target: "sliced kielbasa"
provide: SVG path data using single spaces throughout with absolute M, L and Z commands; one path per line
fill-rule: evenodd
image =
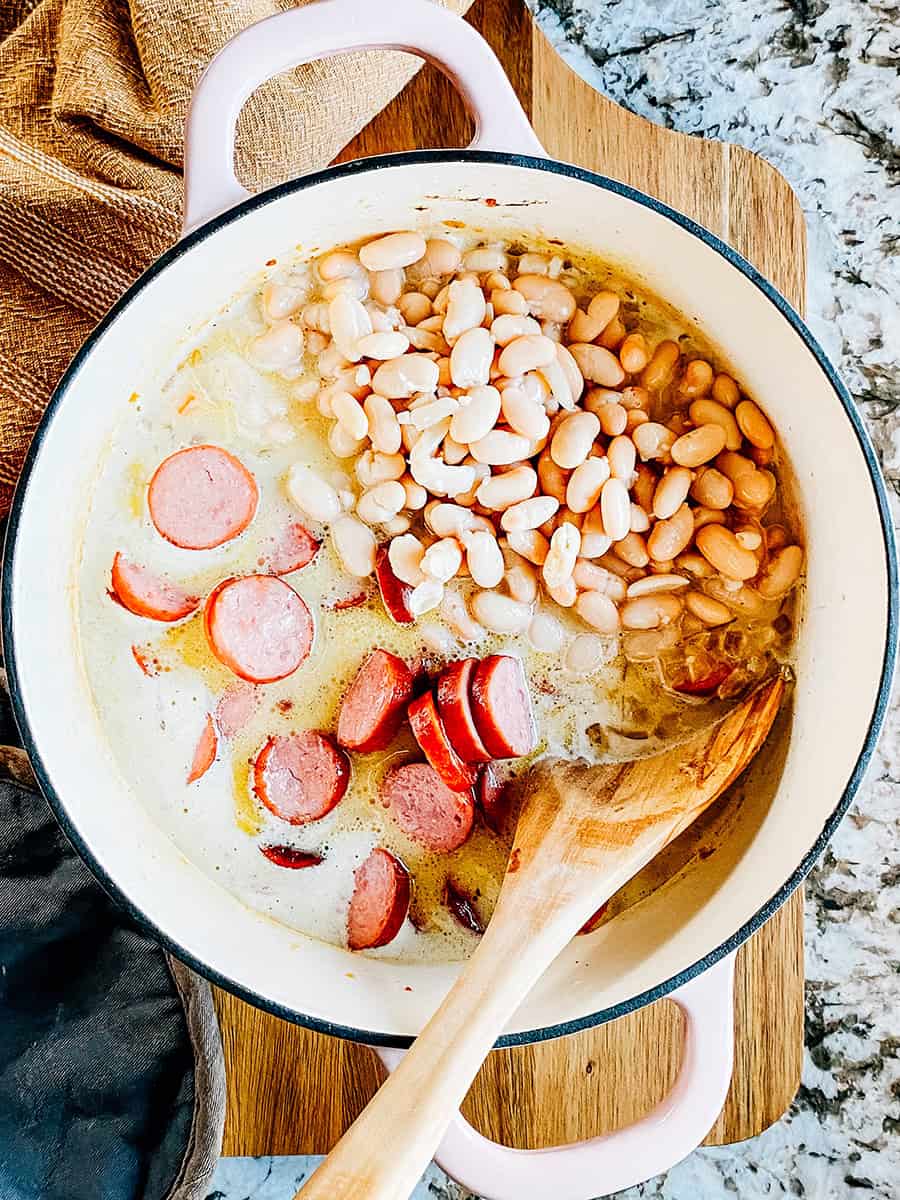
M 325 735 L 314 729 L 288 735 L 270 737 L 258 754 L 253 765 L 253 790 L 260 801 L 279 818 L 293 825 L 302 825 L 322 818 L 337 805 L 345 793 L 349 779 L 349 763 L 345 754 Z
M 499 780 L 492 764 L 487 764 L 480 774 L 475 790 L 476 803 L 480 807 L 485 823 L 490 830 L 497 834 L 503 834 L 508 819 L 510 804 L 510 784 Z
M 464 762 L 451 743 L 439 715 L 433 694 L 429 691 L 418 697 L 410 703 L 407 710 L 412 731 L 425 756 L 447 786 L 458 792 L 468 791 L 475 781 L 476 771 Z
M 406 707 L 413 693 L 413 675 L 404 660 L 380 648 L 372 652 L 362 665 L 343 699 L 338 719 L 337 738 L 339 744 L 350 749 L 362 752 L 384 749 L 394 737 L 406 713 Z
M 148 508 L 154 525 L 163 538 L 181 548 L 199 550 L 216 547 L 240 534 L 250 523 L 256 511 L 259 495 L 255 479 L 238 459 L 223 449 L 212 444 L 186 447 L 169 456 L 156 469 L 148 487 Z
M 411 624 L 414 618 L 408 607 L 408 600 L 413 588 L 399 579 L 395 574 L 390 564 L 387 546 L 382 546 L 378 551 L 376 557 L 376 577 L 384 605 L 390 617 L 398 624 Z
M 491 655 L 482 660 L 475 669 L 471 689 L 472 707 L 476 727 L 486 747 L 495 758 L 512 758 L 530 753 L 536 746 L 536 734 L 529 692 L 521 662 L 518 658 L 501 655 Z
M 221 735 L 228 740 L 232 739 L 248 725 L 259 706 L 262 694 L 259 688 L 241 681 L 236 683 L 227 689 L 220 698 L 215 709 L 215 721 Z
M 478 733 L 473 716 L 470 698 L 471 679 L 477 663 L 476 659 L 470 658 L 448 665 L 441 674 L 437 682 L 436 695 L 438 709 L 449 739 L 461 758 L 467 762 L 489 762 L 492 756 L 486 748 Z
M 364 862 L 354 873 L 354 888 L 349 908 L 347 925 L 348 945 L 351 950 L 371 949 L 388 944 L 398 933 L 408 912 L 410 896 L 409 876 L 405 868 L 394 855 L 381 848 L 375 848 Z
M 287 845 L 262 845 L 258 848 L 266 858 L 275 865 L 283 868 L 295 870 L 318 865 L 323 861 L 322 856 L 314 853 L 303 851 Z
M 269 550 L 260 559 L 260 567 L 275 575 L 285 575 L 301 569 L 314 559 L 322 543 L 300 522 L 291 522 L 279 537 L 273 540 Z
M 172 622 L 185 618 L 195 611 L 200 603 L 200 598 L 152 572 L 145 567 L 128 560 L 118 551 L 114 557 L 112 566 L 110 596 L 124 608 L 135 615 L 163 622 Z
M 203 729 L 197 743 L 189 773 L 186 781 L 189 785 L 202 777 L 212 764 L 215 759 L 217 748 L 217 737 L 211 715 L 207 715 Z
M 252 575 L 224 580 L 208 597 L 204 614 L 207 639 L 215 657 L 241 678 L 252 683 L 267 683 L 282 679 L 294 672 L 307 657 L 312 644 L 314 630 L 313 619 L 304 601 L 288 584 L 275 576 Z
M 448 787 L 429 763 L 412 763 L 396 767 L 388 772 L 382 784 L 381 793 L 383 802 L 401 829 L 413 840 L 434 851 L 448 852 L 456 849 L 465 842 L 471 831 L 474 818 L 474 805 L 471 793 L 455 791 Z

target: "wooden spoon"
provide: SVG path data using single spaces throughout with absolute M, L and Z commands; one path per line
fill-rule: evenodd
M 766 738 L 784 695 L 784 680 L 779 675 L 760 685 L 722 720 L 683 743 L 653 757 L 620 764 L 591 766 L 583 761 L 542 760 L 529 772 L 513 847 L 495 911 L 482 940 L 449 993 L 400 1064 L 298 1194 L 307 1200 L 407 1200 L 433 1155 L 489 1050 L 532 986 L 597 908 L 694 820 L 744 770 Z

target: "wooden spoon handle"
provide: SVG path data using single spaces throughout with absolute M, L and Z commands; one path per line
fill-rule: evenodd
M 300 1192 L 304 1200 L 406 1200 L 426 1168 L 486 1056 L 509 1019 L 538 978 L 568 942 L 573 932 L 572 920 L 559 921 L 548 908 L 544 927 L 536 929 L 533 913 L 529 921 L 519 906 L 500 900 L 483 939 L 450 992 L 395 1071 Z

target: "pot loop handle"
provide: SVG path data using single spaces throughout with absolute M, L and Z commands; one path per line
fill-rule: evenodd
M 546 156 L 496 56 L 481 36 L 461 18 L 430 0 L 391 0 L 386 4 L 374 4 L 367 0 L 320 0 L 264 19 L 234 36 L 211 61 L 195 87 L 188 115 L 185 136 L 185 234 L 249 196 L 234 173 L 234 146 L 237 120 L 242 106 L 257 87 L 273 76 L 314 60 L 365 49 L 391 49 L 411 52 L 438 67 L 456 87 L 477 127 L 470 148 L 509 151 Z
M 684 1013 L 684 1037 L 681 1069 L 673 1089 L 649 1114 L 630 1126 L 596 1138 L 564 1146 L 534 1150 L 511 1149 L 483 1137 L 458 1113 L 435 1155 L 435 1162 L 455 1181 L 484 1200 L 593 1200 L 631 1187 L 669 1170 L 698 1146 L 714 1124 L 725 1102 L 733 1069 L 733 998 L 734 956 L 733 952 L 670 995 Z M 403 1050 L 373 1048 L 390 1072 L 403 1058 Z

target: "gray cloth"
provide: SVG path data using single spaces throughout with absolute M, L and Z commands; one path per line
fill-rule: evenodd
M 224 1063 L 209 985 L 173 959 L 106 895 L 71 847 L 33 783 L 23 751 L 7 744 L 0 749 L 0 1200 L 204 1200 L 221 1147 L 225 1100 Z M 5 695 L 0 690 L 0 744 L 15 737 Z

